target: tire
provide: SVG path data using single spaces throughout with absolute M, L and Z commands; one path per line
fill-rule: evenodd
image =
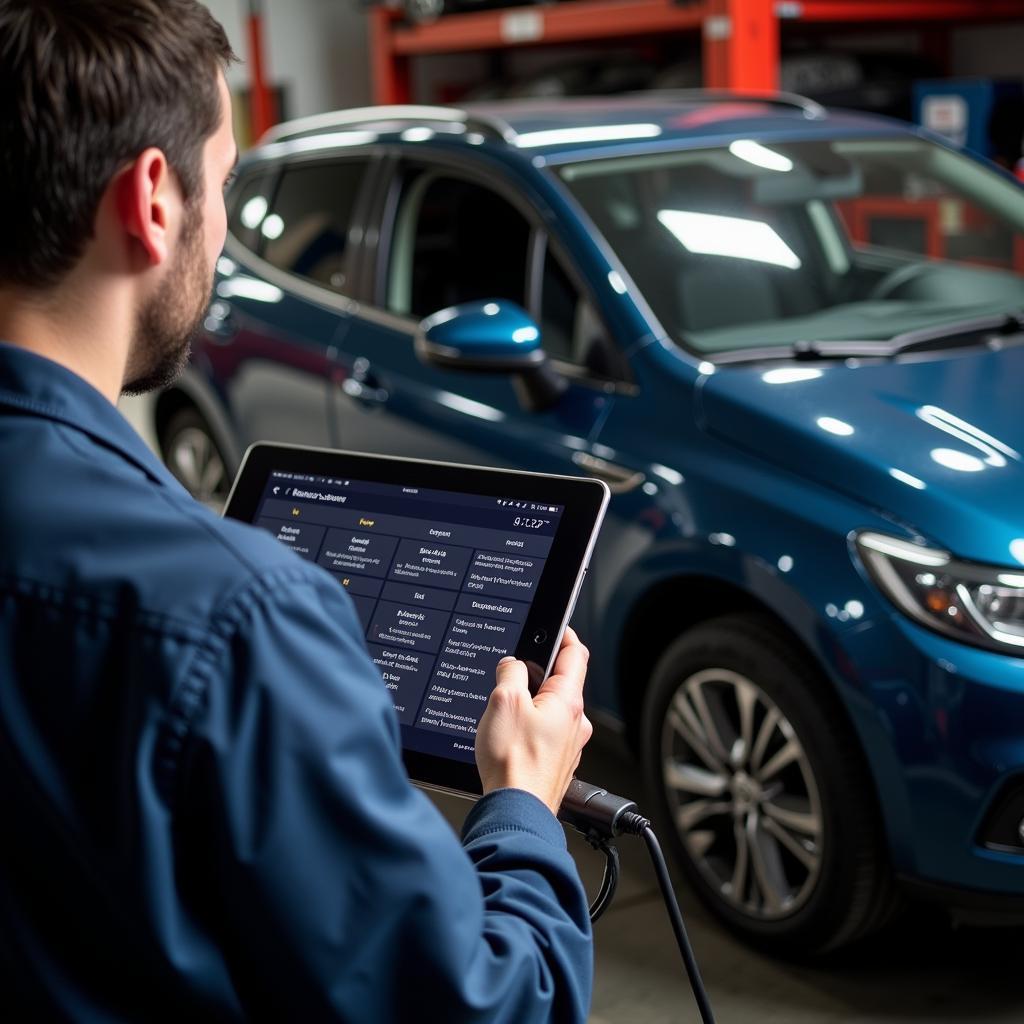
M 162 456 L 167 467 L 196 500 L 219 512 L 226 501 L 231 483 L 226 460 L 207 422 L 196 409 L 189 407 L 178 411 L 171 416 L 159 439 Z
M 782 635 L 767 616 L 731 615 L 700 624 L 673 643 L 657 663 L 646 697 L 642 724 L 645 776 L 659 817 L 685 875 L 709 910 L 744 940 L 773 954 L 796 956 L 825 953 L 846 945 L 885 924 L 895 904 L 879 817 L 861 753 L 837 698 L 817 671 Z

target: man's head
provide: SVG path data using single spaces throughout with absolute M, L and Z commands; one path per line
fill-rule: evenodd
M 214 261 L 226 233 L 222 189 L 237 157 L 230 122 L 230 103 L 223 72 L 233 56 L 222 28 L 198 0 L 0 0 L 0 224 L 0 289 L 16 290 L 45 304 L 85 267 L 104 282 L 118 281 L 119 293 L 131 305 L 134 327 L 124 380 L 125 390 L 142 390 L 169 382 L 185 362 L 190 338 L 208 301 Z

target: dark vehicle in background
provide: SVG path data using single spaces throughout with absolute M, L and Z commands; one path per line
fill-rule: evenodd
M 969 912 L 1019 917 L 1024 899 L 1024 449 L 1024 193 L 1014 180 L 904 124 L 866 115 L 833 114 L 798 98 L 679 96 L 441 108 L 367 108 L 283 125 L 245 160 L 229 200 L 230 230 L 203 336 L 186 377 L 156 403 L 157 431 L 169 465 L 200 499 L 221 500 L 245 445 L 260 439 L 601 477 L 615 493 L 574 622 L 592 649 L 588 695 L 596 717 L 623 731 L 641 760 L 679 862 L 702 899 L 736 932 L 775 951 L 835 949 L 878 927 L 908 891 Z

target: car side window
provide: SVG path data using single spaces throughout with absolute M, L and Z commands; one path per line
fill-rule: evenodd
M 345 292 L 351 272 L 349 237 L 355 208 L 369 163 L 364 160 L 335 160 L 308 164 L 298 164 L 286 168 L 274 199 L 272 210 L 262 221 L 260 232 L 265 240 L 263 258 L 283 270 L 311 280 L 337 291 Z
M 588 297 L 580 291 L 558 256 L 547 245 L 544 256 L 544 265 L 541 286 L 539 323 L 543 345 L 550 358 L 583 369 L 588 375 L 611 379 L 621 375 L 621 368 L 616 365 L 605 328 Z
M 406 180 L 396 217 L 386 299 L 389 311 L 405 316 L 424 317 L 452 305 L 481 299 L 502 298 L 526 305 L 527 260 L 531 228 L 525 217 L 511 204 L 489 188 L 426 169 Z
M 274 175 L 266 170 L 260 170 L 243 178 L 231 192 L 228 199 L 229 215 L 229 232 L 247 248 L 255 252 L 259 252 L 261 235 L 259 230 L 269 211 L 270 190 L 272 187 Z

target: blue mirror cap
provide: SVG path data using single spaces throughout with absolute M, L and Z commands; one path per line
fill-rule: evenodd
M 539 327 L 520 306 L 508 300 L 491 300 L 460 304 L 440 311 L 422 321 L 417 338 L 417 349 L 428 361 L 440 364 L 482 369 L 520 370 L 538 366 L 545 361 Z

